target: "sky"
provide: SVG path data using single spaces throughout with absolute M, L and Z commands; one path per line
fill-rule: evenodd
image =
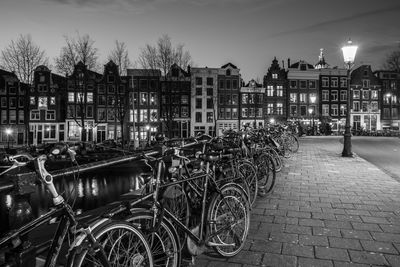
M 116 40 L 126 42 L 131 61 L 136 61 L 142 47 L 148 44 L 155 44 L 158 38 L 165 34 L 170 36 L 173 44 L 183 44 L 192 56 L 195 67 L 220 67 L 229 61 L 240 69 L 244 82 L 254 79 L 262 79 L 275 56 L 281 65 L 283 60 L 286 68 L 288 57 L 293 63 L 299 60 L 304 60 L 312 64 L 317 63 L 320 48 L 324 49 L 325 58 L 329 65 L 343 67 L 341 48 L 350 37 L 359 47 L 356 57 L 356 65 L 367 64 L 372 65 L 373 70 L 381 69 L 386 56 L 390 52 L 400 48 L 400 30 L 398 18 L 400 17 L 400 0 L 212 0 L 0 0 L 0 50 L 4 49 L 12 40 L 16 40 L 20 34 L 30 34 L 34 42 L 42 48 L 53 65 L 54 58 L 60 54 L 61 47 L 65 44 L 65 36 L 72 37 L 87 34 L 95 41 L 95 45 L 99 50 L 99 62 L 105 65 L 107 56 L 114 46 Z

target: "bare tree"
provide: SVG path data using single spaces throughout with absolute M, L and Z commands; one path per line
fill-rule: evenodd
M 95 41 L 87 34 L 82 36 L 78 33 L 76 38 L 65 36 L 66 45 L 62 47 L 59 57 L 55 58 L 55 63 L 57 70 L 61 73 L 72 73 L 76 64 L 80 61 L 85 65 L 86 65 L 88 70 L 98 70 L 98 64 L 97 62 L 98 58 L 98 49 L 94 45 Z
M 12 40 L 10 44 L 1 52 L 1 67 L 7 70 L 15 72 L 20 81 L 25 83 L 32 84 L 33 80 L 33 72 L 36 67 L 40 65 L 48 65 L 48 59 L 45 55 L 45 52 L 38 46 L 33 42 L 31 37 L 28 33 L 28 35 L 20 35 L 16 41 Z
M 112 60 L 118 67 L 120 77 L 122 75 L 126 75 L 127 71 L 127 70 L 131 65 L 131 63 L 128 55 L 128 51 L 125 43 L 124 42 L 120 42 L 116 39 L 114 49 L 112 50 L 108 56 L 108 60 Z
M 191 56 L 189 52 L 184 50 L 184 44 L 179 44 L 174 47 L 172 44 L 171 39 L 168 35 L 164 35 L 160 37 L 155 45 L 146 44 L 146 46 L 141 49 L 138 60 L 138 63 L 142 68 L 151 70 L 160 69 L 164 77 L 167 73 L 172 65 L 176 64 L 183 69 L 186 69 L 188 65 L 192 65 L 192 60 Z
M 384 63 L 384 67 L 385 69 L 395 71 L 400 72 L 400 46 L 399 44 L 398 50 L 396 50 L 388 54 Z

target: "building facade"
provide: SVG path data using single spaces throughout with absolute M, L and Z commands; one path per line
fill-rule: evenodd
M 379 80 L 373 73 L 370 65 L 362 65 L 351 72 L 351 83 L 350 85 L 352 94 L 351 97 L 351 104 L 352 108 L 351 113 L 351 119 L 352 131 L 356 133 L 360 131 L 364 131 L 373 132 L 381 129 L 381 118 L 380 114 L 381 110 L 380 106 L 381 90 L 381 85 Z
M 239 97 L 240 101 L 239 110 L 241 111 L 239 116 L 240 120 L 240 124 L 238 125 L 245 126 L 249 126 L 253 128 L 263 128 L 265 121 L 263 115 L 264 115 L 263 108 L 263 100 L 265 92 L 265 88 L 263 88 L 261 84 L 258 84 L 253 78 L 250 82 L 245 85 L 241 86 L 240 91 Z
M 192 120 L 191 127 L 191 135 L 196 136 L 197 134 L 204 133 L 215 137 L 215 132 L 217 120 L 218 88 L 218 68 L 191 68 L 191 116 Z
M 241 85 L 241 79 L 240 70 L 236 66 L 231 63 L 227 63 L 221 67 L 218 71 L 218 106 L 217 127 L 216 131 L 218 136 L 222 135 L 224 131 L 229 130 L 238 130 L 242 127 L 239 121 L 239 97 Z
M 265 88 L 266 92 L 264 96 L 264 106 L 263 108 L 265 123 L 278 122 L 283 122 L 288 119 L 287 106 L 287 94 L 288 86 L 287 73 L 285 69 L 281 68 L 276 58 L 274 58 L 271 65 L 263 79 L 263 87 Z
M 381 124 L 383 129 L 399 130 L 400 122 L 399 113 L 400 105 L 399 101 L 400 97 L 400 73 L 392 71 L 376 71 L 375 74 L 381 82 L 382 88 L 380 100 L 381 107 Z

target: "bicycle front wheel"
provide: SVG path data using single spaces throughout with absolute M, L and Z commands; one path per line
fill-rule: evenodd
M 86 245 L 86 247 L 78 248 L 75 251 L 76 255 L 74 256 L 73 265 L 75 267 L 104 266 L 101 260 L 100 253 L 99 251 L 103 251 L 109 266 L 115 267 L 136 266 L 153 266 L 153 260 L 150 247 L 143 234 L 139 230 L 128 223 L 124 222 L 110 222 L 95 229 L 92 233 L 102 249 L 97 250 L 92 247 L 93 244 L 89 241 L 81 245 L 82 246 Z
M 208 220 L 209 226 L 209 236 L 212 242 L 208 244 L 213 247 L 217 253 L 224 257 L 231 257 L 237 255 L 242 249 L 248 234 L 250 222 L 250 203 L 246 194 L 242 188 L 235 184 L 230 183 L 224 185 L 220 190 L 220 192 L 213 195 L 209 206 Z

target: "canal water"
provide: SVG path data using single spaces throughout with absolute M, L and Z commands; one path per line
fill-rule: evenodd
M 57 190 L 68 202 L 78 214 L 106 205 L 119 199 L 122 194 L 132 191 L 137 187 L 138 176 L 145 172 L 151 171 L 143 162 L 135 162 L 131 167 L 126 165 L 104 168 L 94 171 L 67 176 L 54 178 L 54 183 Z M 52 206 L 52 200 L 44 185 L 38 184 L 36 188 L 36 192 L 30 195 L 29 201 L 35 218 L 46 213 Z M 2 208 L 1 217 L 7 217 L 7 211 L 12 210 L 15 202 L 12 195 L 2 195 L 0 205 Z M 8 218 L 0 218 L 3 222 Z

